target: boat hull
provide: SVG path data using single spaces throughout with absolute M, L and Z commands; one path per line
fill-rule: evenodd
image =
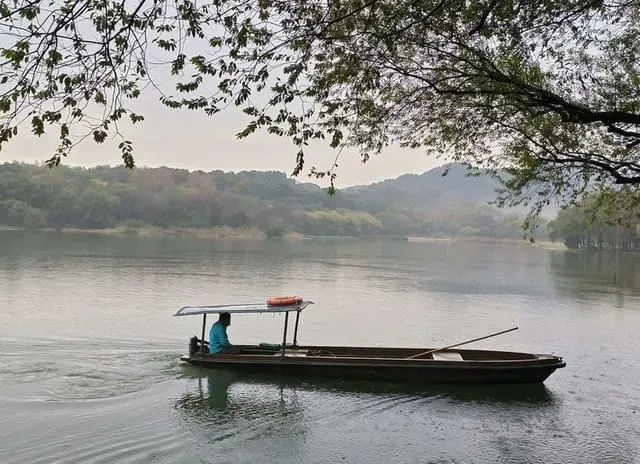
M 497 384 L 542 383 L 557 369 L 565 367 L 565 362 L 557 356 L 521 353 L 468 350 L 447 350 L 448 354 L 457 353 L 461 360 L 439 359 L 407 359 L 411 355 L 421 352 L 416 349 L 401 349 L 334 347 L 298 347 L 293 350 L 285 350 L 284 356 L 278 353 L 268 354 L 232 354 L 218 355 L 194 353 L 182 359 L 196 366 L 253 373 L 272 374 L 281 376 L 338 378 L 342 379 L 429 384 Z M 308 355 L 314 351 L 319 352 L 333 351 L 339 354 L 334 356 Z

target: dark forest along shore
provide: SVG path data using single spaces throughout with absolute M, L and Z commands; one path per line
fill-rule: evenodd
M 0 410 L 0 463 L 107 463 L 188 462 L 243 463 L 399 462 L 408 463 L 639 463 L 640 450 L 640 366 L 635 357 L 640 350 L 640 260 L 633 254 L 616 255 L 482 243 L 420 243 L 393 241 L 212 242 L 174 238 L 35 233 L 0 232 Z M 176 307 L 251 300 L 263 295 L 286 295 L 295 292 L 324 303 L 306 314 L 298 338 L 305 345 L 441 346 L 517 325 L 517 331 L 473 344 L 474 349 L 547 352 L 563 356 L 568 365 L 537 386 L 406 386 L 385 382 L 285 378 L 205 370 L 179 362 L 189 348 L 185 336 L 200 332 L 187 318 L 173 318 Z M 236 317 L 229 329 L 230 341 L 279 343 L 283 321 L 270 315 Z
M 128 169 L 124 167 L 73 168 L 60 165 L 55 171 L 42 166 L 19 163 L 0 163 L 0 226 L 20 227 L 29 229 L 86 230 L 110 234 L 123 233 L 146 235 L 182 234 L 210 238 L 232 238 L 251 239 L 308 236 L 356 237 L 375 236 L 488 237 L 496 239 L 521 238 L 525 210 L 519 209 L 497 209 L 487 204 L 495 198 L 498 185 L 490 176 L 467 177 L 465 167 L 449 164 L 449 175 L 442 177 L 446 167 L 435 168 L 419 176 L 406 176 L 371 185 L 341 189 L 332 196 L 316 184 L 296 182 L 283 172 L 246 172 L 235 173 L 190 171 L 165 167 Z M 538 240 L 546 237 L 546 221 L 541 219 L 537 233 Z

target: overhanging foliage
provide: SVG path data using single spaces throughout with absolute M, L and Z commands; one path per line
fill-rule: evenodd
M 305 147 L 314 140 L 324 140 L 330 148 L 357 147 L 365 160 L 394 143 L 494 171 L 505 167 L 510 175 L 500 204 L 516 204 L 532 200 L 533 216 L 552 198 L 567 204 L 596 189 L 640 185 L 640 76 L 637 57 L 640 46 L 640 6 L 637 1 L 547 0 L 538 2 L 490 0 L 476 2 L 457 0 L 242 0 L 109 2 L 85 0 L 54 2 L 1 0 L 0 5 L 3 59 L 0 82 L 1 141 L 6 144 L 25 123 L 39 136 L 54 125 L 60 133 L 60 145 L 48 164 L 57 165 L 79 139 L 89 137 L 102 144 L 110 133 L 121 134 L 119 125 L 127 116 L 133 124 L 144 117 L 130 111 L 131 101 L 144 92 L 155 92 L 169 108 L 188 108 L 214 115 L 231 105 L 241 108 L 252 120 L 237 136 L 245 137 L 258 130 L 291 138 L 297 154 L 293 175 L 303 172 Z M 126 166 L 134 166 L 133 146 L 123 135 L 118 142 Z M 175 76 L 175 88 L 160 87 L 156 78 L 161 75 Z M 311 175 L 333 179 L 337 172 L 310 169 Z

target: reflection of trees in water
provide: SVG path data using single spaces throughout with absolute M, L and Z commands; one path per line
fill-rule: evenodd
M 550 262 L 550 267 L 556 278 L 555 282 L 559 284 L 558 289 L 566 291 L 579 298 L 595 293 L 610 293 L 612 289 L 623 289 L 629 291 L 634 295 L 640 293 L 640 256 L 636 253 L 617 251 L 593 251 L 582 250 L 551 253 Z

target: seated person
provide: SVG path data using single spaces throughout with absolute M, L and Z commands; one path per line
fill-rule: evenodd
M 230 313 L 220 313 L 218 321 L 211 326 L 209 337 L 209 353 L 221 354 L 222 353 L 233 353 L 238 351 L 230 344 L 226 331 L 231 322 Z

